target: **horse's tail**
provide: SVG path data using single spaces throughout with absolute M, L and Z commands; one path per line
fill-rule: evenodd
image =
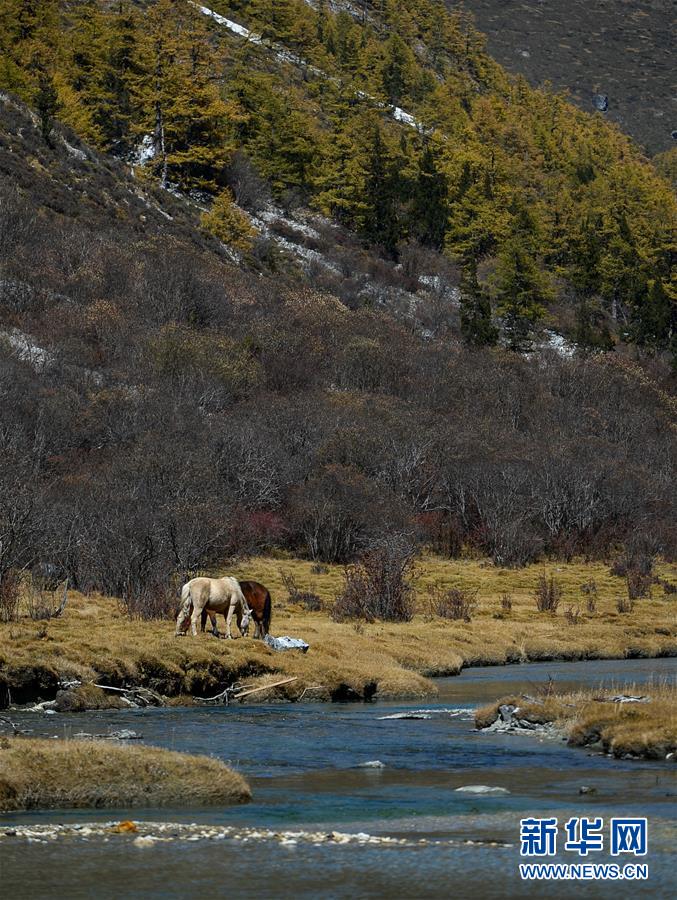
M 272 602 L 270 592 L 266 589 L 262 619 L 263 635 L 265 637 L 269 633 L 272 615 Z

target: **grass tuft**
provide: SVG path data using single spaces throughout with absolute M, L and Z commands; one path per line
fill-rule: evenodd
M 116 745 L 106 741 L 28 739 L 18 738 L 0 738 L 0 811 L 57 808 L 113 807 L 126 808 L 141 807 L 223 805 L 247 802 L 252 796 L 245 780 L 220 761 L 204 756 L 188 755 L 152 747 Z

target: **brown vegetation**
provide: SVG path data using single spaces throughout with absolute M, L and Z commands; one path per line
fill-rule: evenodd
M 209 757 L 184 754 L 146 746 L 126 746 L 103 741 L 29 739 L 18 738 L 0 738 L 0 808 L 2 812 L 37 808 L 136 807 L 223 805 L 246 802 L 252 797 L 245 779 L 221 762 Z

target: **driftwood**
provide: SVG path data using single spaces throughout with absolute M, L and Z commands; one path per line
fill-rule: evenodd
M 297 675 L 280 681 L 253 688 L 242 690 L 242 686 L 238 683 L 233 684 L 220 693 L 212 697 L 205 698 L 195 697 L 195 700 L 206 703 L 222 701 L 227 704 L 232 700 L 238 700 L 244 697 L 276 687 L 292 683 L 299 679 Z
M 95 687 L 105 690 L 133 696 L 135 700 L 139 700 L 146 705 L 165 706 L 165 700 L 161 695 L 150 689 L 145 687 L 129 688 L 119 688 L 103 684 L 93 683 Z

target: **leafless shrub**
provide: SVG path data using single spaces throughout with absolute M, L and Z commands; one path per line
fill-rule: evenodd
M 53 590 L 43 584 L 40 580 L 33 577 L 28 585 L 27 609 L 29 616 L 32 620 L 48 620 L 60 617 L 65 608 L 67 600 L 68 581 L 66 580 L 61 587 Z
M 562 588 L 552 574 L 549 579 L 544 572 L 539 577 L 535 594 L 536 604 L 538 611 L 556 613 L 562 596 Z
M 243 152 L 237 151 L 234 155 L 228 167 L 226 175 L 228 183 L 235 196 L 238 205 L 253 213 L 261 211 L 270 203 L 271 195 L 269 185 L 258 173 L 249 159 Z
M 595 614 L 597 607 L 598 591 L 595 579 L 591 578 L 581 586 L 581 591 L 586 597 L 586 608 L 589 614 Z
M 477 597 L 478 590 L 457 587 L 447 588 L 439 584 L 435 584 L 430 591 L 436 615 L 445 618 L 453 620 L 463 620 L 469 623 L 478 605 Z
M 175 618 L 177 611 L 177 593 L 174 586 L 165 582 L 151 582 L 141 585 L 136 585 L 123 592 L 120 603 L 127 617 L 133 620 L 162 620 Z
M 335 601 L 331 616 L 336 622 L 354 618 L 362 618 L 371 622 L 377 618 L 389 621 L 410 621 L 413 617 L 415 609 L 414 591 L 411 582 L 415 551 L 407 539 L 389 538 L 382 541 L 363 556 L 359 564 L 346 567 L 344 589 Z
M 288 601 L 294 604 L 298 604 L 302 606 L 308 611 L 314 612 L 322 610 L 322 599 L 314 592 L 302 589 L 297 583 L 295 577 L 290 573 L 282 573 L 282 580 L 288 595 Z
M 652 575 L 644 574 L 637 570 L 629 570 L 626 576 L 626 581 L 628 596 L 632 601 L 641 598 L 651 597 L 651 587 L 653 579 Z
M 504 613 L 508 613 L 512 612 L 513 605 L 512 596 L 506 593 L 501 595 L 501 608 Z
M 20 581 L 15 572 L 11 571 L 6 571 L 2 576 L 0 583 L 0 622 L 6 623 L 18 621 L 19 615 Z
M 579 624 L 581 613 L 579 605 L 568 605 L 564 612 L 564 618 L 568 625 L 574 626 Z
M 627 597 L 619 596 L 616 601 L 616 606 L 619 613 L 629 613 L 633 611 L 634 607 L 634 599 Z
M 655 559 L 654 554 L 645 550 L 636 550 L 626 549 L 626 551 L 613 562 L 610 571 L 611 574 L 619 577 L 626 577 L 633 572 L 646 577 L 652 577 Z

